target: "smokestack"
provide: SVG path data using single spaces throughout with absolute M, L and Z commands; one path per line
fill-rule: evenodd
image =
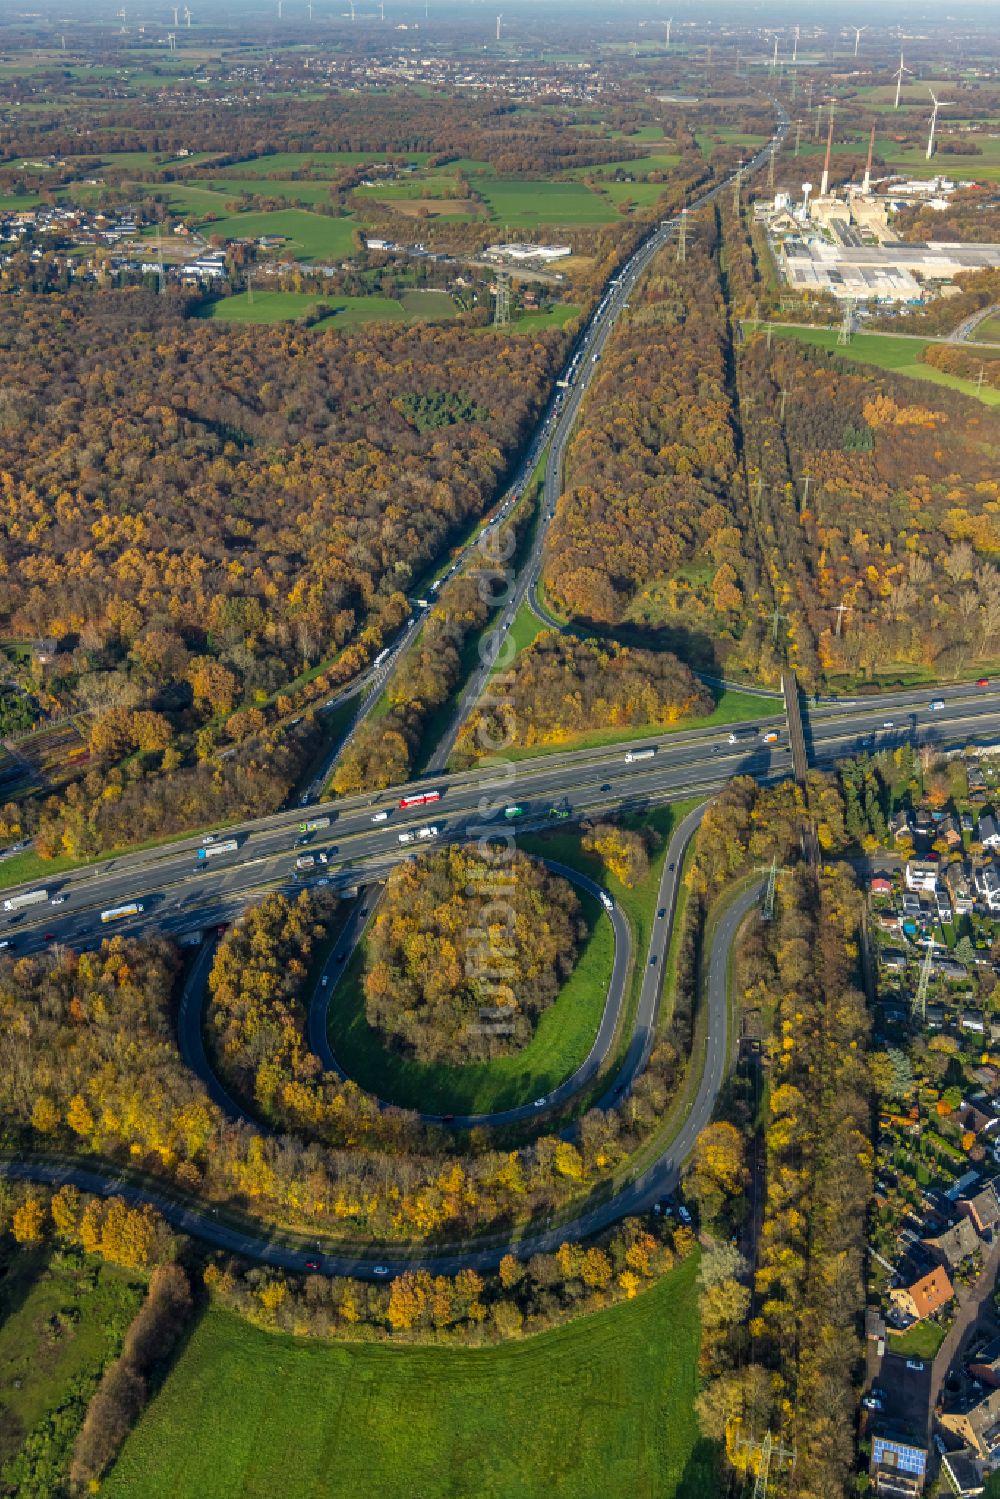
M 871 189 L 871 175 L 875 134 L 875 126 L 873 125 L 871 130 L 869 146 L 866 166 L 862 188 L 862 195 L 869 196 Z
M 820 197 L 824 198 L 828 195 L 833 131 L 833 107 L 831 103 L 831 110 L 824 167 L 821 180 Z

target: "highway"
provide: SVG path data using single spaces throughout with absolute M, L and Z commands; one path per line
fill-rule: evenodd
M 739 773 L 774 780 L 791 772 L 784 715 L 763 713 L 749 725 L 687 730 L 597 749 L 539 755 L 499 766 L 434 777 L 372 797 L 357 796 L 305 809 L 295 809 L 225 830 L 215 838 L 237 841 L 236 850 L 199 861 L 200 837 L 191 837 L 141 852 L 119 856 L 4 892 L 6 899 L 41 887 L 48 900 L 13 913 L 0 909 L 0 936 L 19 954 L 56 942 L 91 946 L 111 929 L 135 934 L 156 930 L 176 936 L 226 922 L 261 890 L 321 883 L 352 886 L 382 878 L 397 861 L 439 841 L 489 838 L 550 825 L 558 812 L 574 820 L 713 792 Z M 1000 743 L 1000 698 L 994 688 L 963 687 L 913 690 L 802 707 L 809 763 L 824 766 L 867 747 L 893 747 L 905 741 L 942 748 Z M 132 902 L 143 910 L 116 922 L 102 923 L 101 912 Z M 400 797 L 439 792 L 439 801 L 404 809 Z M 298 824 L 305 819 L 329 819 L 329 826 L 301 835 Z M 627 764 L 626 753 L 637 748 L 655 748 L 654 757 Z M 328 860 L 300 873 L 295 859 L 309 854 Z M 522 816 L 507 820 L 505 808 L 522 808 Z M 760 730 L 778 735 L 766 744 Z M 944 703 L 938 712 L 928 707 L 934 700 Z M 732 728 L 743 737 L 729 743 Z
M 574 349 L 552 409 L 547 410 L 540 433 L 532 445 L 527 478 L 548 442 L 540 515 L 529 552 L 516 577 L 509 582 L 500 617 L 481 640 L 479 661 L 470 675 L 451 724 L 428 759 L 428 769 L 435 773 L 446 766 L 460 731 L 481 696 L 503 652 L 506 636 L 525 598 L 541 620 L 560 629 L 539 600 L 537 590 L 547 535 L 561 494 L 566 453 L 589 385 L 595 376 L 604 347 L 622 313 L 628 308 L 630 295 L 655 255 L 669 244 L 680 222 L 680 214 L 661 222 L 608 282 L 603 296 Z M 749 174 L 765 163 L 772 146 L 780 146 L 788 128 L 788 117 L 777 100 L 778 125 L 774 136 L 742 170 Z M 694 212 L 712 203 L 734 180 L 730 176 L 694 200 L 685 211 Z
M 710 1120 L 730 1056 L 728 981 L 730 952 L 740 925 L 758 899 L 762 882 L 758 882 L 732 902 L 719 923 L 709 965 L 703 1052 L 692 1060 L 698 1076 L 696 1092 L 668 1146 L 637 1178 L 575 1219 L 518 1239 L 481 1247 L 445 1249 L 430 1253 L 390 1250 L 348 1254 L 323 1251 L 322 1240 L 290 1239 L 271 1229 L 227 1221 L 221 1209 L 190 1204 L 156 1188 L 135 1185 L 122 1172 L 38 1157 L 0 1158 L 0 1177 L 59 1185 L 69 1182 L 90 1193 L 121 1196 L 132 1205 L 153 1204 L 175 1228 L 214 1246 L 260 1262 L 301 1273 L 314 1266 L 319 1273 L 375 1278 L 395 1274 L 406 1268 L 424 1268 L 451 1275 L 466 1266 L 491 1270 L 511 1248 L 521 1258 L 556 1249 L 562 1242 L 590 1236 L 628 1214 L 647 1211 L 658 1198 L 676 1188 L 679 1173 L 700 1132 Z M 656 923 L 650 950 L 665 951 L 669 943 L 678 870 L 699 818 L 689 815 L 675 831 L 668 848 L 659 899 L 669 903 L 662 925 Z M 645 983 L 636 1034 L 642 1033 L 642 1062 L 654 1027 L 660 982 Z M 203 979 L 195 967 L 185 993 L 195 993 Z
M 357 941 L 371 916 L 381 882 L 399 861 L 443 842 L 484 840 L 715 792 L 740 773 L 774 781 L 791 774 L 787 724 L 778 699 L 761 697 L 759 716 L 743 724 L 689 728 L 595 749 L 555 752 L 458 773 L 445 770 L 456 735 L 502 655 L 506 634 L 524 598 L 546 618 L 536 592 L 545 539 L 561 488 L 564 456 L 585 392 L 634 283 L 676 229 L 677 218 L 662 222 L 617 274 L 579 341 L 562 387 L 545 413 L 513 485 L 489 524 L 490 531 L 507 515 L 547 445 L 542 511 L 529 554 L 516 576 L 450 728 L 436 749 L 426 777 L 390 792 L 336 799 L 101 861 L 2 893 L 7 900 L 40 889 L 45 897 L 19 911 L 0 910 L 0 941 L 17 956 L 56 944 L 92 947 L 111 932 L 199 936 L 229 922 L 265 890 L 321 886 L 366 890 L 336 951 Z M 862 749 L 910 743 L 945 748 L 1000 743 L 1000 697 L 993 688 L 964 684 L 802 704 L 806 752 L 811 766 L 827 766 Z M 654 1038 L 684 851 L 701 818 L 701 808 L 682 819 L 667 851 L 649 949 L 633 954 L 628 922 L 614 909 L 615 961 L 599 1031 L 588 1059 L 535 1109 L 534 1100 L 495 1116 L 469 1116 L 447 1121 L 457 1126 L 510 1123 L 554 1111 L 595 1078 L 618 1042 L 630 964 L 644 964 L 637 1018 L 620 1069 L 606 1081 L 605 1107 L 620 1099 L 646 1064 Z M 727 972 L 733 940 L 760 891 L 757 884 L 725 908 L 708 961 L 703 1055 L 694 1059 L 698 1089 L 669 1147 L 637 1179 L 569 1223 L 542 1229 L 514 1245 L 519 1257 L 594 1233 L 629 1212 L 642 1211 L 675 1186 L 680 1168 L 713 1110 L 729 1059 Z M 0 1174 L 39 1181 L 72 1181 L 82 1188 L 155 1204 L 176 1227 L 225 1249 L 297 1271 L 316 1260 L 323 1272 L 372 1276 L 387 1271 L 375 1254 L 328 1254 L 270 1230 L 226 1221 L 224 1211 L 181 1202 L 156 1188 L 139 1188 L 117 1173 L 59 1161 L 0 1159 Z M 206 982 L 213 947 L 210 939 L 201 946 L 182 994 L 177 1027 L 182 1056 L 231 1120 L 249 1119 L 212 1074 L 201 1037 Z M 359 680 L 328 701 L 327 709 L 361 696 L 353 727 L 371 710 L 397 660 L 416 638 L 429 599 L 383 656 Z M 420 1264 L 447 1274 L 466 1266 L 493 1267 L 510 1244 L 431 1252 L 381 1251 L 389 1273 Z M 329 965 L 310 1005 L 310 1044 L 327 1066 L 337 1070 L 325 1030 L 335 974 Z M 327 781 L 342 740 L 317 773 L 309 793 L 315 798 Z M 479 536 L 450 565 L 448 577 L 474 557 Z M 727 187 L 722 182 L 690 206 L 703 207 Z M 124 905 L 134 909 L 119 919 L 102 920 L 102 913 Z M 583 876 L 560 867 L 560 872 L 599 893 Z M 776 139 L 788 129 L 782 111 Z M 766 161 L 766 146 L 750 167 Z M 637 749 L 656 751 L 632 761 Z

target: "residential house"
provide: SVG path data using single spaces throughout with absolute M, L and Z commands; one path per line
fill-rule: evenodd
M 963 1217 L 941 1234 L 932 1238 L 926 1238 L 922 1241 L 925 1247 L 934 1259 L 949 1270 L 954 1270 L 974 1254 L 980 1247 L 980 1240 L 970 1219 Z
M 969 1371 L 972 1378 L 993 1389 L 1000 1389 L 1000 1339 L 994 1339 L 969 1362 Z
M 889 972 L 901 972 L 905 970 L 908 960 L 908 955 L 905 950 L 893 948 L 883 948 L 879 954 L 883 967 Z
M 995 815 L 991 812 L 984 812 L 980 817 L 978 827 L 978 840 L 984 848 L 995 849 L 1000 848 L 1000 830 Z
M 926 1007 L 926 1021 L 928 1028 L 941 1029 L 946 1025 L 947 1015 L 944 1005 L 937 1003 L 928 1003 Z
M 957 819 L 953 816 L 945 816 L 937 825 L 935 831 L 935 838 L 944 841 L 949 849 L 953 850 L 961 847 L 963 842 L 960 828 Z
M 990 912 L 1000 911 L 1000 878 L 994 865 L 990 864 L 975 870 L 975 884 L 978 895 Z
M 985 1479 L 981 1474 L 970 1450 L 966 1448 L 953 1452 L 947 1452 L 942 1455 L 941 1466 L 953 1493 L 960 1499 L 976 1499 L 985 1492 Z
M 921 1321 L 933 1316 L 944 1308 L 953 1298 L 954 1290 L 950 1279 L 943 1266 L 939 1265 L 910 1285 L 893 1288 L 890 1292 L 890 1300 L 901 1311 L 915 1320 Z
M 1000 1122 L 990 1101 L 981 1094 L 977 1094 L 977 1101 L 964 1101 L 954 1115 L 955 1122 L 959 1124 L 964 1131 L 970 1131 L 978 1135 L 983 1132 L 995 1130 Z
M 870 881 L 870 890 L 873 895 L 888 895 L 892 893 L 893 886 L 890 878 L 884 875 L 878 874 L 872 877 Z
M 912 840 L 914 829 L 914 825 L 911 812 L 906 809 L 901 809 L 893 815 L 890 825 L 893 840 L 898 841 L 903 839 Z
M 904 892 L 901 899 L 901 903 L 903 914 L 907 916 L 915 916 L 919 915 L 921 909 L 919 896 L 911 892 Z
M 943 1429 L 956 1435 L 970 1448 L 980 1462 L 992 1464 L 1000 1459 L 1000 1389 L 992 1389 L 984 1395 L 970 1388 L 952 1407 L 941 1411 L 938 1419 Z
M 952 908 L 955 914 L 960 916 L 971 913 L 974 902 L 974 887 L 972 879 L 971 865 L 957 861 L 948 866 L 943 877 L 951 899 Z
M 951 901 L 947 891 L 938 889 L 935 893 L 935 902 L 938 921 L 942 923 L 951 923 L 953 916 Z
M 906 888 L 911 891 L 925 891 L 931 894 L 936 889 L 939 870 L 938 862 L 914 859 L 907 862 L 904 873 Z
M 980 1237 L 991 1237 L 1000 1223 L 1000 1202 L 992 1183 L 988 1183 L 983 1189 L 973 1196 L 960 1198 L 957 1204 L 959 1212 L 970 1218 Z
M 901 1496 L 905 1499 L 922 1493 L 926 1477 L 927 1451 L 911 1442 L 887 1435 L 873 1434 L 869 1472 L 876 1495 Z

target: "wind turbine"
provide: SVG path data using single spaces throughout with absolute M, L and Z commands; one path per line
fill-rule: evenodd
M 126 34 L 127 30 L 126 21 L 126 12 L 124 8 L 119 10 L 116 14 L 121 21 L 120 34 Z
M 175 5 L 172 7 L 175 29 L 179 24 L 179 7 Z
M 184 17 L 187 28 L 190 28 L 191 24 L 192 14 L 189 6 L 185 5 L 184 10 Z
M 941 107 L 949 107 L 950 101 L 940 101 L 932 90 L 928 89 L 933 102 L 933 109 L 930 124 L 928 143 L 926 153 L 926 160 L 933 158 L 936 127 L 938 112 Z
M 668 19 L 666 26 L 666 46 L 669 50 L 671 39 L 672 17 Z
M 277 0 L 277 15 L 279 22 L 282 18 L 283 14 L 283 0 Z
M 308 0 L 307 8 L 308 18 L 311 23 L 313 16 L 313 7 L 312 0 Z
M 900 102 L 901 89 L 904 74 L 911 74 L 913 71 L 905 67 L 902 53 L 901 51 L 899 68 L 894 76 L 896 84 L 896 90 L 894 108 L 898 110 Z
M 380 6 L 379 4 L 380 14 L 380 19 L 383 23 L 385 18 L 384 13 L 384 0 L 380 0 Z
M 856 27 L 858 26 L 851 26 L 847 29 L 855 31 L 855 37 L 854 58 L 858 56 L 859 52 L 860 36 L 869 28 L 866 26 Z
M 167 37 L 169 48 L 173 53 L 176 49 L 176 33 L 170 32 Z
M 502 36 L 502 22 L 503 18 L 502 14 L 498 14 L 496 18 L 496 40 L 499 42 Z
M 794 37 L 791 61 L 793 65 L 797 63 L 797 51 L 800 35 L 800 28 L 797 24 L 794 28 Z

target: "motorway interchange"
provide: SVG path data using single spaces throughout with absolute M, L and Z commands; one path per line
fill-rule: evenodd
M 686 730 L 596 749 L 554 753 L 450 775 L 445 768 L 459 728 L 480 695 L 522 601 L 550 624 L 536 592 L 545 537 L 561 487 L 564 451 L 604 345 L 638 277 L 677 228 L 674 218 L 657 227 L 618 272 L 577 342 L 564 378 L 541 421 L 513 484 L 488 524 L 487 535 L 509 514 L 547 447 L 541 516 L 529 554 L 512 583 L 452 722 L 431 758 L 425 780 L 374 796 L 348 797 L 94 863 L 33 886 L 5 892 L 7 901 L 44 887 L 45 897 L 18 910 L 0 910 L 0 942 L 20 955 L 53 944 L 94 945 L 111 930 L 137 935 L 155 931 L 178 937 L 225 924 L 267 889 L 293 890 L 312 884 L 370 888 L 361 900 L 337 952 L 359 940 L 383 880 L 396 863 L 441 840 L 487 840 L 556 823 L 712 794 L 738 773 L 775 781 L 792 771 L 782 699 L 761 692 L 759 717 L 744 725 Z M 72 1181 L 84 1189 L 153 1202 L 175 1226 L 226 1249 L 291 1269 L 378 1276 L 423 1263 L 447 1274 L 466 1265 L 495 1266 L 508 1243 L 385 1259 L 375 1251 L 343 1254 L 225 1219 L 218 1209 L 189 1205 L 111 1173 L 35 1158 L 0 1160 L 0 1173 L 41 1181 Z M 944 748 L 1000 742 L 1000 701 L 988 685 L 900 691 L 849 701 L 816 702 L 802 712 L 810 764 L 823 766 L 861 749 L 910 742 Z M 645 964 L 637 1017 L 617 1072 L 603 1080 L 605 1106 L 623 1095 L 644 1065 L 652 1044 L 683 856 L 701 815 L 695 811 L 677 826 L 667 850 L 649 952 L 634 954 L 629 924 L 614 908 L 615 962 L 599 1033 L 584 1065 L 552 1093 L 487 1122 L 498 1124 L 547 1115 L 593 1081 L 620 1042 L 623 997 L 632 963 Z M 727 974 L 731 945 L 760 890 L 754 885 L 729 906 L 720 920 L 708 965 L 706 1054 L 694 1060 L 698 1089 L 673 1140 L 643 1173 L 573 1221 L 534 1233 L 516 1246 L 523 1255 L 592 1233 L 625 1214 L 645 1209 L 676 1184 L 680 1167 L 712 1112 L 729 1056 Z M 180 1046 L 187 1062 L 203 1077 L 215 1102 L 234 1118 L 243 1114 L 210 1072 L 200 1036 L 211 945 L 205 944 L 192 968 L 180 1007 Z M 414 620 L 360 680 L 325 706 L 361 698 L 348 737 L 373 708 L 391 671 L 419 634 L 418 623 L 429 602 L 421 600 Z M 325 1031 L 337 970 L 329 968 L 316 986 L 309 1017 L 310 1043 L 326 1066 L 337 1070 Z M 305 800 L 312 803 L 326 784 L 343 739 L 318 773 Z M 446 578 L 475 559 L 480 535 L 450 564 Z M 726 187 L 723 182 L 690 206 L 704 206 Z M 782 140 L 789 122 L 780 107 L 775 142 Z M 123 908 L 128 913 L 107 922 L 101 914 Z M 768 144 L 744 172 L 765 162 Z M 454 1127 L 485 1121 L 455 1118 Z M 655 753 L 633 760 L 638 748 Z

